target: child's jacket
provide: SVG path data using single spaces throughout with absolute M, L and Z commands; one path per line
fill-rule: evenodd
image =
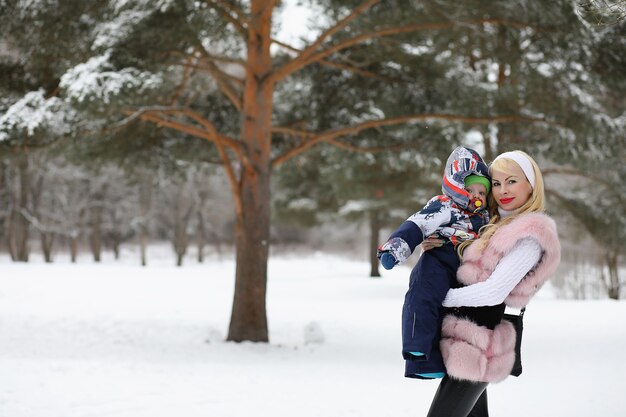
M 422 242 L 424 238 L 436 233 L 446 240 L 446 245 L 424 252 L 411 273 L 409 287 L 405 297 L 402 320 L 403 356 L 407 361 L 405 376 L 421 378 L 417 374 L 441 372 L 445 371 L 439 348 L 442 302 L 450 288 L 456 286 L 456 271 L 460 263 L 455 248 L 462 241 L 475 238 L 480 228 L 488 222 L 486 211 L 474 214 L 467 211 L 470 196 L 464 189 L 464 179 L 469 175 L 477 175 L 488 176 L 488 169 L 481 157 L 474 150 L 458 146 L 447 159 L 442 188 L 444 194 L 432 198 L 423 209 L 409 217 L 390 237 L 388 241 L 380 247 L 380 251 L 390 251 L 399 263 L 404 262 Z M 420 352 L 424 356 L 414 356 L 409 352 Z

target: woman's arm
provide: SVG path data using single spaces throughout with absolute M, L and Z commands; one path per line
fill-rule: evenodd
M 459 307 L 463 306 L 472 307 L 495 305 L 502 303 L 519 282 L 540 260 L 542 250 L 536 239 L 526 238 L 517 243 L 511 251 L 503 257 L 487 280 L 460 288 L 449 290 L 442 304 L 446 307 Z

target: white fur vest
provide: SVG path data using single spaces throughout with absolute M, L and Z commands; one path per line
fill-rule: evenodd
M 523 307 L 555 271 L 560 261 L 560 245 L 555 223 L 549 216 L 539 213 L 521 215 L 510 223 L 501 227 L 490 239 L 487 247 L 481 251 L 478 243 L 480 239 L 465 250 L 463 262 L 457 273 L 457 279 L 462 283 L 468 285 L 487 280 L 499 262 L 522 238 L 534 238 L 542 248 L 542 255 L 539 261 L 511 292 L 505 300 L 506 304 L 513 307 Z M 514 363 L 515 332 L 510 322 L 502 321 L 492 330 L 476 323 L 469 318 L 462 318 L 450 314 L 443 319 L 441 349 L 448 374 L 458 379 L 489 382 L 499 382 L 509 375 Z

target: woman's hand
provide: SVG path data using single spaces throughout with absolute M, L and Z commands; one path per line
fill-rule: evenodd
M 426 251 L 436 247 L 441 247 L 445 242 L 442 238 L 435 236 L 430 236 L 424 240 L 421 245 L 423 251 Z

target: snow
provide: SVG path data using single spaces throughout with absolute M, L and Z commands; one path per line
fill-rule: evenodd
M 74 116 L 73 112 L 67 108 L 59 98 L 55 97 L 46 98 L 43 89 L 29 92 L 25 96 L 11 105 L 3 115 L 0 115 L 0 142 L 10 139 L 14 135 L 20 136 L 25 133 L 29 136 L 33 136 L 37 130 L 44 129 L 49 129 L 51 133 L 58 134 L 64 134 L 69 132 L 70 128 L 69 122 Z
M 418 56 L 423 55 L 430 52 L 432 49 L 432 45 L 420 45 L 416 46 L 409 44 L 404 44 L 403 43 L 402 48 L 406 52 L 413 55 Z
M 299 0 L 283 0 L 282 7 L 278 9 L 274 21 L 279 29 L 275 37 L 280 41 L 286 43 L 296 48 L 303 48 L 314 41 L 320 33 L 319 28 L 314 27 L 313 22 L 318 26 L 324 24 L 329 24 L 324 16 L 323 10 L 314 4 L 304 4 Z
M 114 20 L 99 25 L 95 30 L 95 39 L 92 45 L 93 51 L 114 47 L 119 43 L 123 42 L 142 21 L 151 15 L 151 12 L 146 10 L 131 10 L 122 11 Z
M 464 142 L 471 148 L 477 151 L 481 155 L 485 155 L 485 141 L 481 132 L 476 130 L 469 130 L 465 135 Z
M 110 63 L 110 53 L 106 52 L 102 55 L 90 58 L 87 62 L 79 64 L 65 73 L 61 78 L 60 87 L 65 90 L 67 97 L 79 103 L 96 99 L 108 103 L 116 96 L 128 90 L 135 90 L 139 94 L 145 93 L 160 86 L 164 80 L 160 75 L 138 70 L 134 68 L 126 68 L 117 72 Z
M 27 264 L 11 263 L 6 256 L 1 257 L 0 288 L 0 415 L 10 417 L 69 417 L 274 416 L 425 416 L 438 382 L 404 379 L 400 347 L 400 311 L 410 269 L 402 266 L 385 272 L 382 279 L 368 278 L 369 264 L 318 253 L 310 256 L 283 255 L 270 259 L 267 303 L 271 342 L 267 344 L 225 342 L 234 286 L 234 261 L 212 255 L 205 264 L 194 263 L 190 254 L 186 265 L 177 269 L 170 254 L 156 253 L 150 248 L 149 267 L 141 268 L 137 252 L 124 252 L 121 262 L 106 258 L 102 264 L 94 264 L 84 254 L 75 265 L 60 255 L 53 265 L 36 259 Z M 572 301 L 554 299 L 549 287 L 533 301 L 526 312 L 523 351 L 524 374 L 519 378 L 512 378 L 488 388 L 492 416 L 623 416 L 626 406 L 622 380 L 626 370 L 623 352 L 626 342 L 626 303 L 606 300 Z
M 339 214 L 344 215 L 352 213 L 356 213 L 363 212 L 372 207 L 372 202 L 369 200 L 349 200 L 338 210 Z
M 33 17 L 37 16 L 45 10 L 52 7 L 58 7 L 58 0 L 19 0 L 17 3 L 17 9 L 19 10 L 22 17 L 28 16 Z
M 289 209 L 300 210 L 313 210 L 317 209 L 317 204 L 314 199 L 308 198 L 300 198 L 298 199 L 294 199 L 289 201 L 288 206 Z
M 121 11 L 125 9 L 132 8 L 151 8 L 155 10 L 159 10 L 162 12 L 166 11 L 174 5 L 176 0 L 114 0 L 111 2 L 114 10 L 119 13 Z
M 157 11 L 164 13 L 175 5 L 175 0 L 114 0 L 110 2 L 110 6 L 115 16 L 111 21 L 105 22 L 99 25 L 95 29 L 95 39 L 92 46 L 93 51 L 104 50 L 108 48 L 113 48 L 119 43 L 123 42 L 143 21 L 151 16 Z

